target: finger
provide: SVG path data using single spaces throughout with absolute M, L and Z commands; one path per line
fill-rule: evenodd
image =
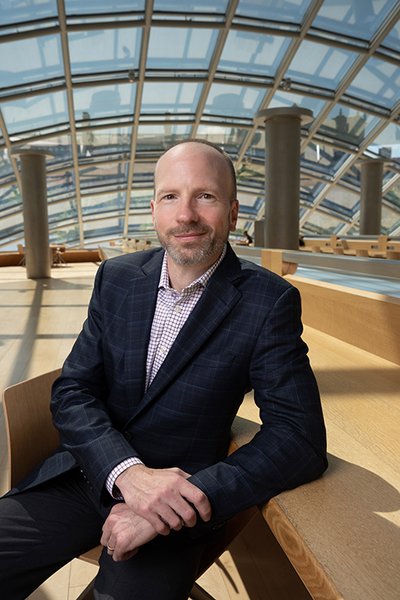
M 179 514 L 172 509 L 168 506 L 164 506 L 158 515 L 162 523 L 168 526 L 168 534 L 171 529 L 178 531 L 185 525 L 184 521 Z
M 185 482 L 189 487 L 182 488 L 181 492 L 183 497 L 192 504 L 197 511 L 202 520 L 206 522 L 210 520 L 212 512 L 211 506 L 209 501 L 206 495 L 198 488 L 189 482 Z M 178 514 L 182 514 L 180 510 Z
M 136 549 L 128 552 L 120 553 L 114 552 L 113 556 L 113 560 L 116 562 L 124 561 L 128 560 L 134 556 L 138 553 L 139 549 Z

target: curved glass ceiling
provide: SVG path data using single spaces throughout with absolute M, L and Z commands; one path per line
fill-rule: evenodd
M 18 148 L 34 145 L 51 151 L 52 156 L 47 160 L 48 204 L 51 243 L 87 246 L 122 237 L 148 238 L 153 236 L 149 204 L 152 194 L 154 164 L 161 152 L 177 139 L 198 136 L 221 144 L 234 160 L 238 175 L 240 210 L 237 235 L 254 229 L 254 221 L 264 217 L 264 129 L 253 119 L 261 108 L 299 106 L 313 110 L 313 121 L 302 128 L 300 222 L 302 235 L 357 234 L 359 224 L 360 162 L 363 157 L 384 157 L 382 233 L 400 236 L 400 3 L 396 0 L 141 0 L 0 0 L 0 249 L 13 249 L 24 240 Z

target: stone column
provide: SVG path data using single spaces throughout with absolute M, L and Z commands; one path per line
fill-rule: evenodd
M 360 235 L 379 235 L 381 232 L 382 193 L 383 171 L 384 159 L 377 158 L 363 161 L 361 163 L 361 184 L 360 207 L 360 220 L 359 231 Z
M 48 214 L 47 207 L 46 165 L 45 161 L 48 154 L 44 151 L 33 149 L 27 149 L 14 152 L 20 156 L 21 166 L 21 174 L 25 243 L 25 256 L 27 277 L 32 279 L 45 278 L 51 278 L 51 257 L 49 246 Z
M 266 190 L 265 209 L 265 247 L 297 250 L 299 243 L 300 172 L 300 149 L 301 123 L 312 121 L 313 114 L 311 110 L 294 107 L 276 108 L 260 110 L 255 119 L 265 123 L 266 158 L 265 163 Z

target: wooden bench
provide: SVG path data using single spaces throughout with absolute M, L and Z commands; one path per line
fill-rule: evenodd
M 324 238 L 319 238 L 303 237 L 304 245 L 301 250 L 310 250 L 314 252 L 341 254 L 345 254 L 355 256 L 361 256 L 380 257 L 385 258 L 387 255 L 387 236 L 383 235 L 367 237 L 362 236 L 346 237 L 340 237 L 334 235 Z M 400 254 L 400 241 L 397 247 L 393 246 L 393 250 Z
M 354 238 L 346 238 L 348 237 L 341 238 L 341 243 L 344 251 L 348 250 L 348 253 L 354 254 L 357 256 L 362 256 L 379 257 L 386 258 L 386 253 L 387 235 L 380 235 L 378 236 L 367 239 L 363 238 L 358 239 Z
M 399 241 L 389 240 L 386 245 L 386 254 L 387 258 L 392 259 L 400 259 L 400 239 Z
M 400 371 L 400 301 L 386 304 L 383 297 L 370 297 L 360 303 L 362 297 L 345 290 L 334 289 L 330 298 L 328 286 L 305 281 L 295 275 L 287 278 L 302 291 L 305 328 L 304 338 L 310 349 L 310 357 L 320 388 L 328 434 L 329 468 L 321 479 L 279 495 L 262 508 L 262 515 L 313 599 L 318 600 L 398 600 L 400 588 Z M 284 561 L 276 555 L 271 561 L 275 569 L 275 579 L 283 580 L 273 599 L 304 597 L 285 589 L 285 578 L 277 576 Z M 243 414 L 257 421 L 257 411 L 250 399 L 243 406 Z M 352 343 L 338 339 L 335 335 L 343 335 L 345 329 L 352 330 Z M 323 328 L 328 322 L 330 334 L 308 326 L 310 322 Z M 391 353 L 391 360 L 381 357 L 386 341 Z M 330 316 L 328 321 L 322 321 L 324 314 Z M 369 337 L 369 348 L 364 347 Z

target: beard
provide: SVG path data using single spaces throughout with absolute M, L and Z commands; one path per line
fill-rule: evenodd
M 185 227 L 178 227 L 168 230 L 163 235 L 156 231 L 158 238 L 161 245 L 166 251 L 175 264 L 182 266 L 190 266 L 200 264 L 204 262 L 209 262 L 212 258 L 214 263 L 221 254 L 229 234 L 229 226 L 227 226 L 225 235 L 213 235 L 213 230 L 207 224 L 196 223 Z M 199 239 L 185 244 L 177 242 L 173 236 L 180 235 L 189 234 L 194 233 L 205 234 Z

